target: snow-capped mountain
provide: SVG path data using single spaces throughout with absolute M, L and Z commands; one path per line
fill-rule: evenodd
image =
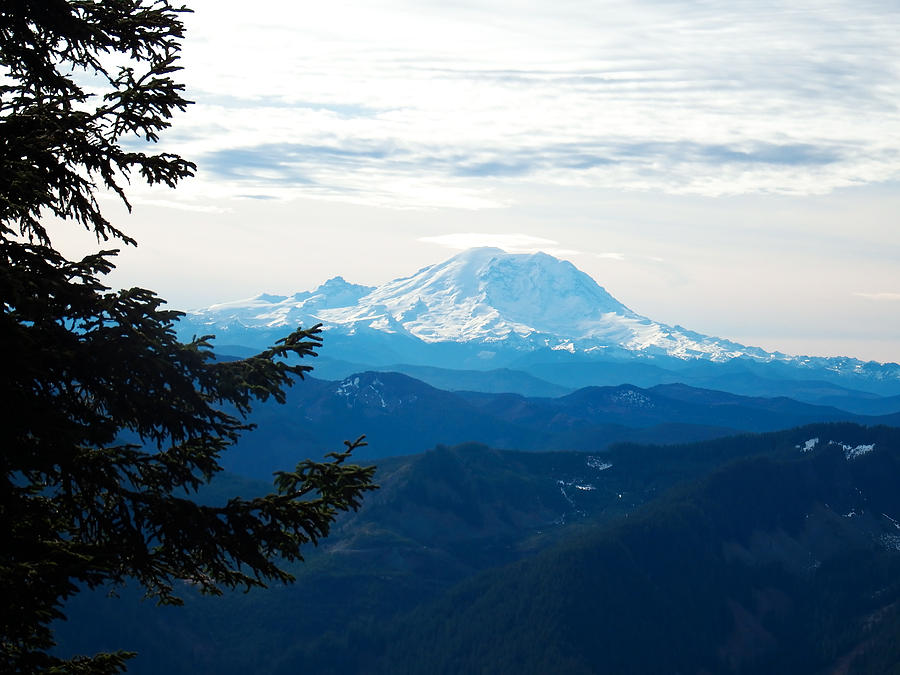
M 207 332 L 233 334 L 255 329 L 266 332 L 321 322 L 328 330 L 350 334 L 375 331 L 409 337 L 427 343 L 452 342 L 489 347 L 501 344 L 523 350 L 543 348 L 587 353 L 620 351 L 722 361 L 740 356 L 769 357 L 764 351 L 657 323 L 630 310 L 574 265 L 545 254 L 509 254 L 494 248 L 475 248 L 376 288 L 351 284 L 336 276 L 313 291 L 286 296 L 263 294 L 252 299 L 216 305 L 189 313 L 186 322 Z
M 339 276 L 330 279 L 313 291 L 298 292 L 290 296 L 276 295 L 265 293 L 250 299 L 216 304 L 204 310 L 191 311 L 188 316 L 198 324 L 207 325 L 214 329 L 218 327 L 239 326 L 262 328 L 282 328 L 286 326 L 296 326 L 299 322 L 308 323 L 310 318 L 320 312 L 331 308 L 352 306 L 375 288 L 349 283 Z
M 741 359 L 761 363 L 780 363 L 844 374 L 871 371 L 865 376 L 900 380 L 900 367 L 891 368 L 849 358 L 833 359 L 788 356 L 659 323 L 632 311 L 574 265 L 544 253 L 510 254 L 495 248 L 476 248 L 377 287 L 354 285 L 337 276 L 312 291 L 286 296 L 261 295 L 248 300 L 220 304 L 188 313 L 180 326 L 181 335 L 216 333 L 218 343 L 263 347 L 295 326 L 323 323 L 332 356 L 362 363 L 424 363 L 443 366 L 506 365 L 530 353 L 569 354 L 579 358 L 720 363 Z

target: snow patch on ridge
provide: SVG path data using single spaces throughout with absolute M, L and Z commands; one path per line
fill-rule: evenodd
M 381 408 L 385 409 L 388 407 L 382 391 L 383 383 L 376 377 L 367 385 L 361 387 L 361 381 L 359 376 L 353 376 L 342 381 L 338 385 L 335 391 L 335 395 L 345 398 L 348 407 L 352 407 L 354 403 L 361 400 L 364 402 L 377 400 Z
M 654 404 L 649 397 L 642 393 L 632 389 L 628 389 L 616 392 L 610 397 L 615 401 L 633 408 L 653 408 Z
M 594 469 L 598 471 L 603 471 L 612 468 L 613 464 L 608 462 L 603 461 L 602 459 L 594 456 L 588 456 L 586 460 L 586 465 L 590 468 Z
M 871 452 L 875 449 L 875 444 L 862 444 L 854 446 L 835 441 L 829 441 L 829 446 L 837 446 L 842 449 L 846 460 L 850 461 Z
M 819 441 L 819 437 L 815 437 L 806 441 L 803 445 L 796 445 L 795 447 L 801 450 L 801 452 L 806 453 L 812 451 L 817 445 Z

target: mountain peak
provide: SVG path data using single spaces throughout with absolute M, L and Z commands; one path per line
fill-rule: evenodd
M 643 320 L 612 297 L 590 277 L 571 264 L 544 253 L 524 254 L 508 253 L 498 248 L 483 247 L 466 250 L 444 261 L 421 269 L 413 275 L 389 282 L 366 296 L 361 306 L 321 314 L 321 320 L 339 323 L 371 321 L 369 327 L 389 331 L 403 330 L 426 342 L 493 342 L 509 339 L 518 340 L 541 335 L 539 346 L 557 346 L 558 336 L 583 335 L 585 326 L 603 321 L 614 315 L 637 321 Z
M 315 289 L 288 297 L 263 295 L 248 301 L 227 303 L 190 313 L 182 323 L 181 334 L 228 332 L 232 342 L 256 346 L 287 327 L 323 323 L 330 334 L 330 344 L 340 343 L 351 351 L 343 357 L 363 363 L 404 362 L 438 365 L 490 363 L 494 368 L 509 364 L 531 352 L 551 350 L 541 358 L 563 357 L 562 352 L 602 359 L 661 357 L 722 362 L 741 357 L 761 362 L 786 361 L 813 368 L 817 364 L 838 372 L 863 372 L 867 366 L 853 359 L 820 360 L 774 353 L 659 323 L 633 312 L 572 263 L 545 253 L 508 253 L 499 248 L 484 247 L 465 250 L 445 260 L 374 288 L 353 284 L 336 275 Z M 876 376 L 896 379 L 899 368 Z M 246 339 L 257 332 L 259 340 Z
M 340 276 L 335 276 L 323 283 L 314 290 L 295 293 L 290 299 L 295 302 L 300 303 L 309 309 L 318 308 L 343 307 L 355 304 L 360 299 L 372 291 L 374 287 L 350 283 Z
M 241 303 L 230 303 L 192 314 L 205 316 L 205 326 L 222 322 L 227 307 L 230 322 L 249 329 L 255 324 L 269 329 L 300 323 L 324 323 L 329 329 L 355 336 L 362 332 L 385 335 L 398 334 L 425 343 L 459 343 L 492 347 L 504 345 L 523 352 L 546 348 L 573 352 L 669 354 L 683 357 L 730 358 L 736 355 L 735 346 L 697 335 L 688 336 L 632 312 L 575 265 L 546 253 L 509 253 L 493 246 L 467 249 L 442 262 L 422 268 L 411 276 L 396 279 L 376 288 L 352 284 L 336 275 L 313 291 L 301 292 L 278 302 L 278 296 L 266 296 L 265 311 L 261 313 L 259 297 L 241 312 Z
M 474 247 L 464 250 L 448 259 L 450 260 L 475 260 L 499 256 L 512 255 L 504 250 L 498 247 L 482 246 L 484 247 Z

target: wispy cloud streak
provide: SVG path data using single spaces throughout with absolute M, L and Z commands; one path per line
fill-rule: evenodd
M 488 233 L 468 232 L 422 237 L 417 241 L 435 244 L 456 250 L 463 250 L 475 247 L 496 247 L 511 253 L 532 253 L 543 252 L 558 256 L 566 256 L 579 255 L 580 251 L 560 247 L 558 242 L 551 239 L 519 233 Z
M 552 184 L 709 195 L 755 193 L 819 194 L 839 187 L 900 179 L 900 6 L 892 2 L 797 2 L 676 3 L 655 1 L 629 3 L 567 1 L 536 8 L 530 3 L 487 1 L 475 5 L 392 1 L 377 7 L 359 1 L 311 10 L 275 0 L 261 0 L 250 23 L 238 2 L 198 2 L 187 59 L 197 105 L 175 131 L 178 148 L 199 159 L 201 179 L 276 187 L 281 195 L 299 193 L 398 206 L 442 206 L 454 201 L 473 209 L 504 204 L 496 190 L 519 185 Z
M 867 299 L 881 301 L 900 301 L 900 293 L 896 292 L 857 292 L 853 295 Z

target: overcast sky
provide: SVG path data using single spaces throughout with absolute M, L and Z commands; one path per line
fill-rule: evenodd
M 123 254 L 113 283 L 154 288 L 176 308 L 192 308 L 267 292 L 286 293 L 309 289 L 337 274 L 372 285 L 411 273 L 471 245 L 498 245 L 512 251 L 542 250 L 570 260 L 637 313 L 694 330 L 780 351 L 900 361 L 900 5 L 895 1 L 581 1 L 530 2 L 515 0 L 340 2 L 194 0 L 183 57 L 189 98 L 196 101 L 164 137 L 163 146 L 197 162 L 199 175 L 176 190 L 133 188 L 135 214 L 116 219 L 141 245 Z M 73 249 L 88 244 L 69 233 Z

